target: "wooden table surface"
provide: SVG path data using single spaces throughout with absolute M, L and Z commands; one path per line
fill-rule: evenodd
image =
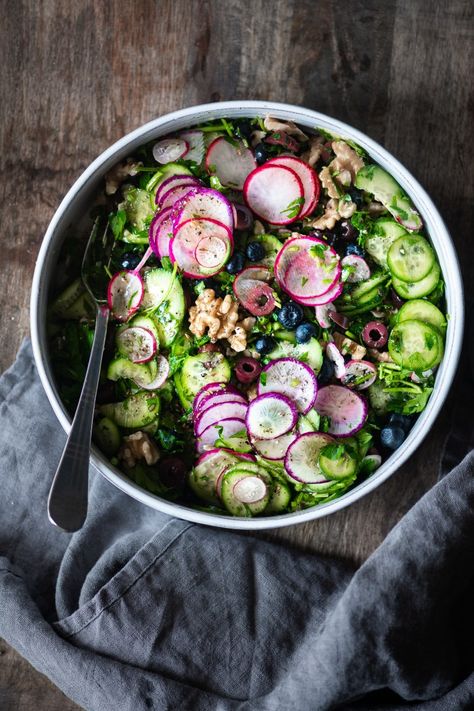
M 470 0 L 384 0 L 355 0 L 343 3 L 330 0 L 94 0 L 7 0 L 2 4 L 0 110 L 2 216 L 0 238 L 1 276 L 0 371 L 9 366 L 23 337 L 28 333 L 28 306 L 34 262 L 45 230 L 61 198 L 91 160 L 119 137 L 162 113 L 202 102 L 250 98 L 275 100 L 303 105 L 336 117 L 364 131 L 391 151 L 425 186 L 445 218 L 461 258 L 466 284 L 472 284 L 474 273 L 474 172 L 471 165 L 474 154 L 474 6 Z M 362 562 L 377 546 L 398 520 L 437 479 L 440 453 L 455 398 L 453 393 L 430 434 L 408 464 L 377 490 L 353 506 L 325 519 L 266 535 L 312 549 Z M 78 708 L 7 645 L 0 641 L 0 708 L 4 711 L 67 711 Z

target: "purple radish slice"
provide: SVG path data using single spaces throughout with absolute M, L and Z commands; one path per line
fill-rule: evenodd
M 377 370 L 375 365 L 369 361 L 359 360 L 350 360 L 345 366 L 345 372 L 341 379 L 341 383 L 346 386 L 358 390 L 362 390 L 368 388 L 375 382 L 377 375 Z
M 217 405 L 228 403 L 239 403 L 247 405 L 247 400 L 242 395 L 231 392 L 222 391 L 222 392 L 210 394 L 200 400 L 199 408 L 194 410 L 194 413 L 196 417 L 198 416 L 211 407 Z
M 368 409 L 367 404 L 363 397 L 354 391 L 344 386 L 338 385 L 327 385 L 319 390 L 315 404 L 315 408 L 319 414 L 329 418 L 329 425 L 328 432 L 339 437 L 347 437 L 359 431 L 364 425 L 367 417 Z
M 225 225 L 231 230 L 234 228 L 234 221 L 232 205 L 223 194 L 215 190 L 208 188 L 200 188 L 196 187 L 188 192 L 186 196 L 178 201 L 173 212 L 173 223 L 175 230 L 183 223 L 189 220 L 199 218 L 212 219 Z
M 206 276 L 211 276 L 219 272 L 224 266 L 226 261 L 232 250 L 233 244 L 233 238 L 230 229 L 225 225 L 213 219 L 207 218 L 199 218 L 182 222 L 175 231 L 170 243 L 169 255 L 172 263 L 176 262 L 186 277 L 199 278 Z M 227 246 L 221 262 L 211 267 L 204 266 L 196 259 L 196 249 L 204 237 L 208 238 L 219 239 Z M 199 253 L 202 260 L 204 257 L 204 249 Z
M 161 211 L 154 216 L 150 224 L 149 231 L 149 239 L 152 250 L 159 259 L 169 255 L 169 246 L 170 240 L 173 235 L 171 217 L 171 208 L 166 209 Z
M 336 378 L 341 379 L 344 375 L 346 371 L 346 367 L 344 358 L 342 354 L 334 343 L 331 342 L 326 345 L 326 355 L 330 361 L 334 364 L 334 374 Z
M 242 190 L 245 181 L 247 177 L 257 166 L 253 153 L 240 142 L 230 142 L 224 137 L 219 137 L 214 140 L 207 149 L 205 164 L 207 172 L 211 175 L 216 175 L 223 186 L 232 188 L 236 190 Z
M 171 187 L 166 193 L 165 192 L 162 196 L 160 204 L 161 209 L 172 207 L 181 199 L 187 195 L 190 190 L 195 188 L 196 186 L 195 182 L 187 181 L 189 183 Z
M 149 329 L 139 326 L 122 327 L 117 336 L 117 344 L 120 351 L 134 363 L 145 363 L 151 360 L 155 355 L 157 351 L 157 342 L 155 336 Z
M 252 438 L 259 439 L 273 439 L 282 435 L 293 429 L 296 424 L 298 415 L 297 410 L 293 402 L 283 395 L 276 393 L 265 393 L 252 400 L 248 407 L 246 419 L 247 428 Z
M 369 279 L 371 274 L 370 268 L 366 261 L 361 257 L 357 255 L 348 255 L 342 259 L 341 264 L 343 271 L 343 280 L 344 280 L 350 283 L 358 283 Z M 346 279 L 344 279 L 344 275 L 346 275 Z
M 249 279 L 269 282 L 273 276 L 271 270 L 267 267 L 259 265 L 249 266 L 244 269 L 237 275 L 236 280 L 243 281 L 241 280 Z
M 158 188 L 155 197 L 155 202 L 157 205 L 161 205 L 161 199 L 171 188 L 183 186 L 183 185 L 196 187 L 201 185 L 201 181 L 199 179 L 187 174 L 177 174 L 171 176 L 163 181 Z
M 108 304 L 113 316 L 120 321 L 125 321 L 129 319 L 131 315 L 137 311 L 143 299 L 144 291 L 144 286 L 143 281 L 140 275 L 134 271 L 124 270 L 115 274 L 108 283 L 107 298 Z
M 329 304 L 339 297 L 343 290 L 343 283 L 337 282 L 329 291 L 322 295 L 318 297 L 306 298 L 298 298 L 297 300 L 301 305 L 308 306 L 317 306 L 322 305 Z
M 221 437 L 227 439 L 246 429 L 245 421 L 240 419 L 230 418 L 221 421 L 217 424 L 210 425 L 200 436 L 196 441 L 197 451 L 202 452 L 211 447 L 214 447 L 216 440 Z
M 197 129 L 192 129 L 194 130 L 182 131 L 179 136 L 188 143 L 189 149 L 185 157 L 186 160 L 192 161 L 199 165 L 202 163 L 205 153 L 204 140 L 204 136 L 203 132 Z
M 298 219 L 304 204 L 304 192 L 302 182 L 295 171 L 282 165 L 264 164 L 253 171 L 248 176 L 243 187 L 244 198 L 247 205 L 257 217 L 273 225 L 286 225 Z
M 136 382 L 144 389 L 149 390 L 156 390 L 162 387 L 165 383 L 169 376 L 170 368 L 168 361 L 164 356 L 160 354 L 156 359 L 157 367 L 157 372 L 155 378 L 150 382 L 146 384 Z
M 331 324 L 330 313 L 330 306 L 327 304 L 319 306 L 315 306 L 315 311 L 316 319 L 321 328 L 326 328 L 324 329 L 330 328 Z
M 241 459 L 247 461 L 255 462 L 257 460 L 253 454 L 249 453 L 233 452 L 235 451 L 225 448 L 214 448 L 203 453 L 199 456 L 195 464 L 195 469 L 201 463 L 210 460 L 213 456 L 225 454 L 230 455 L 237 459 Z
M 235 211 L 235 223 L 236 229 L 241 230 L 249 230 L 253 226 L 254 220 L 253 216 L 251 212 L 248 207 L 239 203 L 232 203 Z
M 288 448 L 285 458 L 285 469 L 289 477 L 300 483 L 309 484 L 314 484 L 325 483 L 327 480 L 320 468 L 318 462 L 319 455 L 321 451 L 326 445 L 334 442 L 334 439 L 326 434 L 315 432 L 310 432 L 299 436 Z
M 293 431 L 279 437 L 269 440 L 263 440 L 253 439 L 251 442 L 255 450 L 264 458 L 273 461 L 283 460 L 289 447 L 298 435 Z
M 153 253 L 152 247 L 148 247 L 137 266 L 132 270 L 136 273 L 139 273 L 144 266 L 145 266 L 149 258 Z
M 250 279 L 243 279 L 239 281 L 236 279 L 233 286 L 234 293 L 237 298 L 245 309 L 255 316 L 264 316 L 270 314 L 275 309 L 276 303 L 273 290 L 266 282 Z
M 350 319 L 345 314 L 341 314 L 334 310 L 329 309 L 329 316 L 332 321 L 342 329 L 345 330 L 349 328 L 350 323 Z
M 233 493 L 236 499 L 242 503 L 251 504 L 262 500 L 267 494 L 267 485 L 259 476 L 244 476 L 234 484 Z
M 166 164 L 185 157 L 189 150 L 189 144 L 181 138 L 167 138 L 169 139 L 164 139 L 158 142 L 153 146 L 152 153 L 155 160 L 161 164 Z
M 219 424 L 220 420 L 231 419 L 245 419 L 247 412 L 248 405 L 237 401 L 215 404 L 202 411 L 195 417 L 194 424 L 194 428 L 196 436 L 200 436 L 211 424 Z
M 265 164 L 282 165 L 295 171 L 302 183 L 304 194 L 304 205 L 298 217 L 299 220 L 313 212 L 318 203 L 320 194 L 320 183 L 318 175 L 312 167 L 300 159 L 293 156 L 279 156 L 272 159 Z M 271 142 L 268 138 L 266 142 Z
M 208 269 L 218 268 L 227 258 L 229 254 L 228 243 L 216 235 L 209 235 L 203 237 L 196 246 L 194 255 L 199 265 Z
M 205 385 L 201 388 L 194 398 L 193 403 L 193 408 L 195 411 L 200 409 L 203 402 L 204 398 L 212 394 L 223 393 L 223 392 L 230 393 L 235 393 L 236 395 L 240 395 L 240 392 L 233 386 L 228 384 L 224 382 L 213 382 Z
M 315 297 L 319 297 L 329 292 L 340 277 L 341 270 L 339 256 L 332 247 L 315 237 L 302 236 L 293 238 L 284 243 L 275 260 L 275 276 L 282 289 L 295 299 L 309 300 Z
M 285 396 L 295 404 L 299 412 L 306 413 L 311 409 L 316 399 L 318 390 L 316 377 L 314 372 L 310 366 L 294 358 L 281 358 L 270 362 L 262 371 L 266 378 L 260 378 L 257 388 L 258 396 L 267 393 L 279 393 Z

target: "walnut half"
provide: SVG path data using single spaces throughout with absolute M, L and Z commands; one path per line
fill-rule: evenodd
M 252 328 L 255 322 L 254 317 L 247 317 L 239 322 L 238 303 L 229 293 L 224 298 L 216 297 L 213 289 L 205 289 L 198 297 L 194 305 L 189 310 L 190 331 L 200 339 L 207 332 L 211 342 L 215 343 L 218 339 L 226 339 L 233 350 L 237 352 L 245 351 L 247 344 L 247 334 Z
M 118 454 L 118 458 L 123 461 L 126 466 L 130 468 L 134 467 L 138 460 L 145 460 L 147 465 L 153 465 L 158 461 L 160 454 L 158 449 L 147 433 L 139 431 L 128 436 L 124 436 L 124 442 Z

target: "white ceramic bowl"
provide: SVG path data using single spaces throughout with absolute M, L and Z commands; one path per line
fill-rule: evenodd
M 70 419 L 59 397 L 48 355 L 46 328 L 46 311 L 49 289 L 56 267 L 59 251 L 68 228 L 85 214 L 93 194 L 100 185 L 105 173 L 116 163 L 131 154 L 141 145 L 149 141 L 192 125 L 222 117 L 236 118 L 271 115 L 277 118 L 291 120 L 310 129 L 320 127 L 339 136 L 354 140 L 378 163 L 392 174 L 409 195 L 420 212 L 429 235 L 436 250 L 446 284 L 446 298 L 449 315 L 445 356 L 436 376 L 435 388 L 426 408 L 402 445 L 372 476 L 338 499 L 303 511 L 276 516 L 244 519 L 201 512 L 162 499 L 140 488 L 109 463 L 97 448 L 92 448 L 91 461 L 104 477 L 120 489 L 144 504 L 173 516 L 203 524 L 236 529 L 260 529 L 287 526 L 325 516 L 351 504 L 377 487 L 396 471 L 410 457 L 429 431 L 447 396 L 458 364 L 463 332 L 463 289 L 457 257 L 448 232 L 435 206 L 423 188 L 403 166 L 381 146 L 354 128 L 328 116 L 300 107 L 270 102 L 248 101 L 232 101 L 191 107 L 165 115 L 142 126 L 118 141 L 100 155 L 83 173 L 71 188 L 59 206 L 47 230 L 37 260 L 31 294 L 31 330 L 35 361 L 48 398 L 64 430 L 68 432 L 70 428 Z

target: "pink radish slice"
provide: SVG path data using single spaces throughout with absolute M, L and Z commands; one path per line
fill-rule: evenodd
M 227 403 L 239 403 L 247 405 L 246 399 L 241 395 L 231 392 L 222 391 L 222 392 L 211 394 L 201 399 L 199 408 L 194 411 L 196 417 L 198 416 L 212 406 Z
M 298 217 L 300 219 L 312 213 L 318 204 L 320 193 L 320 182 L 317 174 L 312 167 L 300 159 L 293 156 L 285 156 L 278 157 L 268 160 L 266 164 L 282 165 L 295 171 L 302 183 L 304 192 L 304 205 Z M 266 142 L 271 142 L 268 138 Z
M 215 174 L 223 186 L 230 187 L 236 190 L 242 190 L 246 177 L 258 166 L 251 151 L 241 142 L 231 142 L 224 137 L 219 137 L 214 140 L 208 148 L 205 161 L 206 170 L 211 175 Z
M 245 420 L 230 418 L 221 421 L 217 424 L 210 425 L 200 436 L 196 441 L 197 451 L 200 452 L 204 452 L 208 447 L 213 447 L 217 439 L 222 438 L 227 439 L 238 433 L 246 430 Z
M 189 191 L 185 197 L 178 201 L 173 212 L 173 224 L 175 229 L 181 224 L 191 219 L 202 218 L 215 220 L 225 225 L 231 230 L 234 228 L 234 218 L 231 204 L 223 194 L 215 190 L 208 188 L 194 188 Z
M 169 246 L 170 240 L 173 235 L 171 217 L 171 208 L 166 208 L 155 215 L 150 224 L 149 231 L 149 235 L 150 245 L 157 257 L 161 259 L 162 257 L 169 256 Z
M 283 395 L 276 393 L 265 393 L 252 400 L 248 407 L 246 419 L 247 428 L 252 438 L 259 439 L 273 439 L 282 435 L 294 428 L 298 417 L 297 410 L 293 402 Z
M 339 278 L 341 271 L 339 256 L 328 244 L 314 237 L 303 236 L 290 239 L 284 244 L 277 255 L 275 262 L 275 276 L 280 286 L 296 300 L 302 299 L 307 300 L 323 295 L 330 291 Z
M 302 183 L 295 171 L 281 165 L 264 164 L 253 171 L 248 176 L 243 187 L 244 198 L 247 205 L 258 217 L 271 224 L 278 225 L 286 225 L 298 219 L 304 204 L 304 192 Z
M 245 419 L 247 412 L 248 405 L 237 401 L 215 404 L 202 411 L 195 417 L 194 424 L 195 435 L 200 436 L 206 428 L 213 424 L 218 424 L 222 420 L 233 418 L 234 419 Z
M 224 382 L 214 382 L 207 384 L 201 388 L 194 398 L 193 403 L 193 410 L 198 411 L 201 407 L 205 398 L 212 394 L 229 393 L 233 393 L 240 396 L 240 392 L 235 387 Z
M 336 378 L 341 379 L 344 375 L 346 371 L 345 363 L 344 358 L 342 354 L 334 343 L 331 342 L 326 345 L 326 355 L 330 361 L 334 364 L 334 374 Z
M 263 281 L 269 282 L 273 276 L 272 271 L 268 268 L 264 266 L 258 265 L 253 266 L 249 266 L 244 269 L 237 275 L 236 280 L 241 281 L 248 279 Z
M 233 494 L 238 501 L 248 504 L 260 502 L 267 494 L 267 485 L 259 476 L 246 476 L 236 482 L 233 488 Z
M 200 165 L 203 160 L 205 152 L 204 141 L 204 135 L 202 131 L 196 129 L 181 132 L 179 136 L 189 144 L 189 150 L 185 157 L 186 160 L 192 161 Z
M 125 270 L 117 273 L 113 276 L 108 285 L 107 296 L 108 304 L 114 317 L 119 320 L 126 321 L 134 313 L 138 310 L 144 295 L 144 286 L 143 281 L 140 275 L 134 271 Z
M 370 268 L 366 261 L 362 257 L 355 255 L 348 255 L 342 259 L 341 264 L 343 271 L 342 273 L 347 275 L 346 281 L 350 283 L 357 283 L 369 279 L 371 274 Z
M 341 383 L 346 386 L 358 390 L 362 390 L 368 388 L 375 382 L 377 375 L 377 370 L 375 365 L 369 361 L 361 360 L 350 360 L 345 366 L 345 373 L 341 379 Z
M 196 187 L 202 184 L 199 179 L 187 174 L 177 174 L 169 177 L 160 184 L 156 192 L 155 199 L 155 203 L 159 206 L 162 197 L 172 188 L 187 185 Z
M 169 375 L 170 369 L 168 361 L 163 355 L 159 355 L 156 360 L 157 362 L 157 373 L 154 379 L 149 383 L 138 383 L 143 389 L 150 390 L 156 390 L 162 387 L 165 383 Z
M 317 396 L 317 382 L 315 374 L 310 366 L 294 358 L 281 358 L 270 362 L 262 371 L 265 375 L 263 384 L 260 376 L 257 388 L 258 396 L 267 393 L 279 393 L 285 396 L 295 404 L 299 412 L 306 413 L 312 408 Z
M 136 272 L 134 273 L 139 273 L 141 270 L 145 265 L 149 258 L 153 253 L 152 247 L 148 247 L 142 258 L 138 264 L 132 271 Z
M 196 247 L 194 256 L 199 265 L 208 269 L 218 268 L 227 258 L 228 254 L 228 244 L 226 242 L 216 235 L 209 235 L 202 238 L 199 242 Z
M 311 484 L 315 484 L 322 483 L 327 481 L 318 464 L 319 455 L 322 449 L 328 444 L 334 442 L 334 438 L 322 433 L 313 432 L 300 435 L 289 447 L 285 457 L 285 469 L 289 477 L 300 483 Z
M 170 243 L 169 255 L 172 262 L 177 264 L 183 271 L 185 276 L 193 278 L 200 278 L 204 276 L 211 276 L 219 272 L 224 266 L 226 261 L 232 250 L 233 244 L 233 238 L 230 229 L 223 224 L 213 219 L 202 218 L 182 222 L 175 231 Z M 220 263 L 216 263 L 211 267 L 207 267 L 200 264 L 196 257 L 196 249 L 203 238 L 219 239 L 225 244 L 226 250 Z M 203 258 L 203 250 L 199 255 Z
M 346 387 L 338 385 L 328 385 L 319 390 L 314 407 L 320 415 L 323 415 L 329 418 L 329 424 L 328 433 L 342 437 L 350 436 L 360 430 L 365 423 L 368 410 L 366 401 L 358 394 L 352 390 Z
M 157 349 L 157 342 L 155 336 L 149 329 L 138 326 L 129 326 L 120 330 L 117 335 L 117 342 L 121 351 L 123 350 L 127 357 L 134 363 L 144 363 L 149 361 L 155 356 Z
M 330 312 L 330 308 L 328 304 L 324 304 L 326 305 L 316 306 L 315 309 L 316 319 L 319 325 L 323 328 L 327 329 L 332 325 L 331 322 L 329 312 Z
M 317 306 L 322 305 L 329 304 L 335 300 L 342 293 L 343 289 L 343 284 L 337 282 L 329 291 L 322 295 L 318 297 L 306 298 L 308 299 L 299 298 L 298 301 L 301 304 L 307 306 Z
M 275 297 L 272 288 L 265 282 L 253 279 L 243 279 L 239 280 L 235 279 L 233 286 L 233 290 L 236 297 L 245 309 L 255 316 L 262 316 L 270 314 L 275 308 L 276 304 Z
M 171 187 L 167 192 L 163 194 L 161 198 L 160 205 L 161 209 L 168 208 L 174 206 L 177 201 L 186 196 L 188 192 L 192 189 L 196 187 L 196 183 L 190 181 L 186 184 L 183 184 L 176 186 Z
M 154 159 L 161 164 L 166 164 L 177 160 L 186 156 L 189 150 L 189 144 L 181 138 L 168 138 L 160 141 L 154 145 L 152 151 Z
M 209 460 L 213 457 L 228 455 L 232 456 L 238 459 L 255 462 L 256 460 L 254 455 L 250 453 L 245 453 L 235 452 L 232 450 L 225 448 L 215 448 L 205 452 L 200 455 L 195 464 L 195 468 L 199 466 L 202 463 Z
M 257 452 L 266 459 L 273 461 L 282 460 L 285 456 L 288 448 L 292 442 L 299 436 L 293 431 L 276 438 L 269 440 L 261 440 L 253 439 L 251 443 Z

